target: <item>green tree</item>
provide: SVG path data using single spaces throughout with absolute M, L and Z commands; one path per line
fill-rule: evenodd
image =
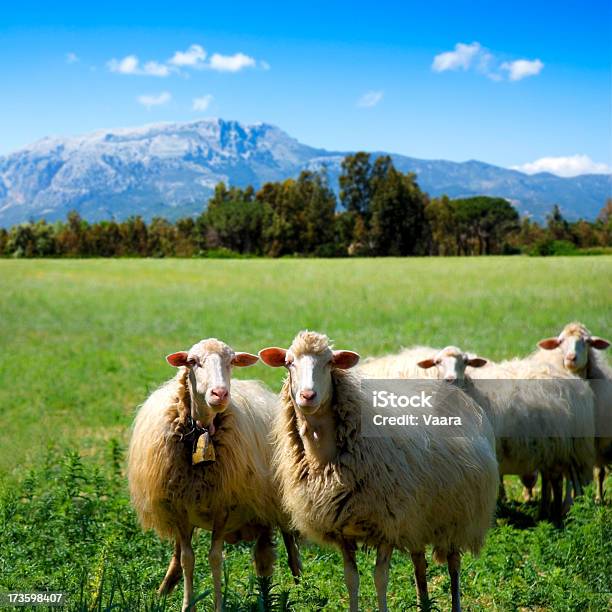
M 558 205 L 555 205 L 547 217 L 547 229 L 550 239 L 555 240 L 565 240 L 573 242 L 574 238 L 570 230 L 569 224 L 562 214 Z
M 353 241 L 355 221 L 355 214 L 346 211 L 342 211 L 337 213 L 334 219 L 334 235 L 335 253 L 339 256 L 345 256 L 349 254 L 349 248 Z
M 199 250 L 197 233 L 196 230 L 196 220 L 191 217 L 185 217 L 177 220 L 176 223 L 176 246 L 175 250 L 177 256 L 186 257 L 190 257 L 196 254 Z
M 608 198 L 604 206 L 599 213 L 595 225 L 599 237 L 598 241 L 601 246 L 612 246 L 612 198 Z
M 209 247 L 223 247 L 241 253 L 261 254 L 263 249 L 263 242 L 262 235 L 264 222 L 266 215 L 266 205 L 254 199 L 250 194 L 246 196 L 242 192 L 235 191 L 228 200 L 212 202 L 206 213 L 207 232 L 207 243 Z
M 12 256 L 17 257 L 32 257 L 36 255 L 35 250 L 35 238 L 33 229 L 31 223 L 22 223 L 11 227 L 8 237 L 7 249 Z
M 87 256 L 91 254 L 88 242 L 88 234 L 89 226 L 87 221 L 83 220 L 77 211 L 73 210 L 67 214 L 67 222 L 58 229 L 57 236 L 58 249 L 61 254 L 71 257 Z
M 445 256 L 458 254 L 457 245 L 455 238 L 454 211 L 447 195 L 441 197 L 432 199 L 425 208 L 425 214 L 430 230 L 431 243 L 430 248 L 430 253 L 436 255 L 441 255 Z
M 342 171 L 339 178 L 340 196 L 340 201 L 345 210 L 362 216 L 367 222 L 369 219 L 370 211 L 372 167 L 369 153 L 359 152 L 352 155 L 347 155 L 343 160 L 341 166 Z
M 8 231 L 4 228 L 0 228 L 0 256 L 3 256 L 8 254 L 7 250 L 8 242 Z
M 373 254 L 380 256 L 391 255 L 402 256 L 416 254 L 422 250 L 425 226 L 425 199 L 416 182 L 414 174 L 405 175 L 396 170 L 389 156 L 382 156 L 377 159 L 373 166 L 372 175 L 371 219 L 370 238 Z
M 149 255 L 148 245 L 148 232 L 146 224 L 140 216 L 136 216 L 129 218 L 120 225 L 124 246 L 124 251 L 126 255 L 135 256 L 141 256 L 145 257 Z
M 335 195 L 328 185 L 327 176 L 323 171 L 319 172 L 303 171 L 299 176 L 296 186 L 304 211 L 304 243 L 302 247 L 302 252 L 321 256 L 332 256 L 335 251 L 334 241 L 335 235 L 334 223 L 335 219 L 336 199 Z
M 171 256 L 175 254 L 176 234 L 176 228 L 165 219 L 158 217 L 154 217 L 148 227 L 147 234 L 148 243 L 147 250 L 150 256 L 159 257 Z
M 123 252 L 124 245 L 119 225 L 114 221 L 101 221 L 90 226 L 89 228 L 87 241 L 89 245 L 89 250 L 92 255 L 103 257 L 111 257 L 120 256 Z
M 458 199 L 451 202 L 454 212 L 453 222 L 456 228 L 455 233 L 460 254 L 472 254 L 485 255 L 495 253 L 501 253 L 511 234 L 519 229 L 519 215 L 515 208 L 505 199 L 485 196 L 477 196 L 472 198 Z
M 514 236 L 510 238 L 510 242 L 514 247 L 519 249 L 523 252 L 528 253 L 532 252 L 536 244 L 540 243 L 546 239 L 546 231 L 542 226 L 528 217 L 523 217 L 520 222 L 519 229 L 518 231 Z
M 265 254 L 275 257 L 286 255 L 302 253 L 304 248 L 305 240 L 305 212 L 301 195 L 295 179 L 288 179 L 281 183 L 267 183 L 257 194 L 257 200 L 267 205 L 266 225 L 264 230 Z

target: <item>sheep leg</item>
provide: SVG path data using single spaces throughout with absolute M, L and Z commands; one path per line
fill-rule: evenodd
M 552 512 L 551 512 L 553 521 L 557 522 L 561 521 L 563 497 L 563 476 L 556 474 L 551 480 L 553 496 L 552 501 Z
M 180 560 L 184 578 L 184 590 L 182 612 L 194 612 L 196 607 L 190 605 L 193 595 L 193 580 L 195 559 L 191 543 L 193 529 L 190 529 L 180 534 Z
M 387 589 L 389 573 L 389 567 L 393 549 L 391 545 L 385 543 L 378 545 L 376 564 L 374 574 L 374 580 L 376 588 L 379 612 L 387 612 Z
M 598 466 L 600 465 L 594 467 L 594 479 L 596 482 L 596 495 L 595 499 L 596 503 L 603 503 L 604 499 L 604 493 L 605 471 L 605 466 Z
M 460 593 L 460 567 L 461 557 L 459 552 L 452 552 L 447 557 L 448 570 L 449 572 L 451 582 L 452 612 L 461 612 Z
M 534 488 L 537 483 L 538 472 L 534 470 L 534 472 L 522 475 L 521 478 L 522 484 L 524 485 L 523 494 L 523 498 L 526 503 L 533 501 L 534 497 Z
M 569 511 L 573 503 L 572 491 L 574 486 L 571 478 L 567 478 L 565 486 L 565 496 L 563 502 L 562 508 L 561 510 L 562 516 L 565 516 Z
M 503 475 L 500 474 L 499 484 L 498 489 L 498 501 L 503 503 L 506 499 L 506 493 L 503 480 Z
M 272 535 L 272 530 L 268 527 L 260 527 L 254 548 L 254 562 L 262 599 L 263 609 L 267 610 L 271 608 L 271 577 L 273 573 L 276 551 L 275 544 Z
M 296 584 L 298 583 L 302 571 L 302 567 L 299 549 L 296 540 L 294 533 L 282 531 L 283 540 L 288 556 L 288 563 Z
M 574 463 L 570 467 L 571 478 L 574 491 L 574 498 L 583 494 L 583 484 L 576 467 Z
M 259 577 L 268 577 L 272 575 L 276 556 L 274 542 L 272 538 L 272 531 L 268 528 L 262 528 L 260 534 L 257 538 L 254 549 L 254 558 L 256 573 Z
M 350 612 L 359 612 L 358 602 L 359 588 L 359 575 L 356 562 L 356 547 L 354 541 L 343 540 L 341 546 L 344 564 L 344 573 L 345 583 L 349 592 Z
M 573 464 L 569 467 L 569 475 L 566 480 L 566 491 L 562 509 L 562 516 L 565 516 L 569 511 L 573 503 L 575 497 L 583 493 L 581 482 L 577 472 Z
M 164 578 L 158 590 L 158 595 L 162 596 L 170 594 L 180 579 L 181 575 L 181 547 L 178 537 L 175 541 L 173 555 Z
M 224 515 L 216 517 L 213 523 L 213 527 L 211 539 L 211 543 L 208 556 L 213 578 L 213 582 L 215 599 L 215 612 L 221 612 L 222 608 L 222 586 L 223 554 L 224 529 L 228 515 Z
M 427 564 L 424 552 L 412 552 L 411 556 L 414 568 L 415 577 L 417 592 L 417 600 L 422 610 L 426 610 L 429 609 L 429 601 L 427 579 L 426 574 Z
M 549 511 L 550 495 L 550 483 L 549 474 L 542 472 L 542 484 L 540 504 L 539 514 L 539 518 L 544 519 L 548 518 Z

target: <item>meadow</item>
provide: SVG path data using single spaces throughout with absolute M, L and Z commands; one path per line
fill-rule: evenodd
M 609 338 L 612 319 L 612 256 L 543 258 L 501 257 L 473 258 L 214 260 L 0 260 L 0 593 L 15 590 L 68 590 L 70 609 L 180 610 L 181 587 L 164 603 L 154 596 L 170 556 L 170 545 L 141 532 L 129 506 L 124 475 L 124 454 L 135 409 L 155 387 L 174 374 L 163 357 L 210 335 L 225 340 L 235 349 L 254 352 L 267 345 L 288 346 L 298 329 L 309 328 L 328 333 L 338 347 L 373 356 L 418 343 L 439 346 L 454 344 L 493 360 L 532 352 L 538 339 L 557 333 L 566 322 L 580 319 L 595 333 Z M 466 610 L 603 610 L 612 608 L 612 506 L 595 506 L 590 486 L 561 529 L 535 519 L 537 506 L 513 501 L 501 508 L 481 557 L 466 555 L 461 579 Z M 226 546 L 227 610 L 260 610 L 265 603 L 276 609 L 339 610 L 347 607 L 340 556 L 333 551 L 304 546 L 304 581 L 293 587 L 282 547 L 270 590 L 254 581 L 248 546 Z M 409 556 L 394 553 L 388 601 L 392 610 L 417 609 Z M 196 551 L 196 588 L 202 595 L 202 610 L 211 606 L 206 533 L 199 535 Z M 450 608 L 449 582 L 444 566 L 429 568 L 431 594 L 440 611 Z M 359 554 L 364 610 L 376 609 L 372 576 L 373 552 Z M 236 372 L 239 377 L 259 378 L 277 390 L 283 373 L 259 364 Z M 521 493 L 515 479 L 509 490 L 516 501 Z

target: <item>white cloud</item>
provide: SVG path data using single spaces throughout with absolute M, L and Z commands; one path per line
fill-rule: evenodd
M 66 63 L 71 64 L 77 63 L 80 61 L 78 56 L 73 52 L 68 52 L 65 57 Z
M 202 64 L 206 57 L 206 52 L 203 47 L 197 44 L 193 44 L 185 51 L 176 51 L 172 57 L 168 61 L 169 64 L 180 67 L 196 67 Z
M 461 69 L 465 70 L 469 69 L 473 61 L 482 51 L 481 45 L 477 41 L 470 44 L 457 43 L 453 51 L 449 51 L 441 53 L 435 56 L 432 65 L 432 69 L 437 72 Z
M 506 80 L 517 81 L 529 76 L 534 76 L 540 73 L 544 67 L 543 61 L 536 59 L 532 60 L 522 59 L 501 62 L 498 57 L 478 42 L 474 42 L 470 44 L 457 43 L 452 51 L 446 51 L 435 56 L 432 63 L 432 70 L 436 72 L 443 72 L 451 70 L 473 70 L 493 81 L 501 81 Z
M 148 109 L 152 108 L 154 106 L 158 106 L 163 105 L 167 103 L 171 100 L 171 95 L 168 91 L 164 91 L 159 94 L 155 95 L 142 95 L 137 98 L 138 103 L 144 106 Z
M 118 60 L 114 58 L 109 61 L 107 65 L 110 71 L 119 73 L 124 74 L 138 74 L 139 67 L 139 62 L 138 58 L 134 55 L 128 55 L 122 59 Z
M 142 64 L 136 55 L 131 54 L 119 59 L 114 58 L 107 62 L 107 68 L 112 72 L 127 75 L 144 75 L 160 77 L 166 77 L 173 73 L 189 76 L 183 69 L 210 69 L 222 72 L 237 72 L 243 69 L 258 66 L 263 70 L 270 70 L 269 64 L 264 61 L 257 62 L 254 58 L 240 52 L 230 55 L 214 53 L 207 62 L 207 54 L 203 47 L 197 44 L 192 44 L 184 51 L 177 51 L 165 62 L 160 62 L 153 60 Z
M 541 172 L 548 172 L 563 177 L 571 177 L 583 174 L 607 174 L 612 172 L 612 168 L 605 163 L 594 162 L 589 156 L 577 154 L 571 156 L 545 157 L 511 168 L 529 174 L 533 174 Z
M 201 97 L 195 98 L 193 100 L 192 110 L 196 111 L 203 112 L 207 110 L 209 106 L 213 99 L 213 97 L 211 94 L 207 94 Z
M 510 62 L 505 62 L 501 64 L 501 69 L 508 71 L 510 81 L 517 81 L 529 76 L 534 76 L 540 73 L 544 66 L 543 62 L 538 59 L 532 60 L 521 59 Z
M 233 55 L 223 55 L 216 53 L 213 54 L 210 59 L 209 66 L 211 69 L 219 71 L 236 72 L 249 67 L 254 67 L 256 63 L 254 58 L 253 58 L 240 52 Z
M 154 61 L 150 61 L 141 66 L 138 57 L 134 55 L 129 55 L 119 60 L 112 58 L 107 64 L 108 69 L 112 72 L 129 75 L 144 75 L 160 77 L 165 77 L 170 74 L 170 70 L 167 65 Z
M 382 91 L 369 91 L 360 97 L 357 102 L 357 106 L 363 108 L 371 108 L 377 105 L 383 98 L 384 92 Z
M 155 61 L 151 61 L 144 64 L 142 73 L 153 76 L 164 77 L 168 76 L 171 70 L 165 64 L 161 64 Z

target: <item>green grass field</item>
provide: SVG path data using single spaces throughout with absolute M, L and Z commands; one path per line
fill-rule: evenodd
M 541 337 L 553 335 L 569 320 L 582 320 L 594 333 L 609 337 L 612 318 L 612 256 L 558 258 L 461 258 L 329 260 L 0 260 L 0 477 L 0 591 L 57 589 L 70 591 L 74 609 L 107 609 L 117 602 L 122 609 L 157 609 L 154 591 L 164 573 L 171 548 L 151 534 L 141 534 L 127 501 L 122 458 L 135 408 L 156 386 L 174 374 L 163 356 L 211 335 L 222 339 L 238 350 L 254 352 L 267 345 L 287 346 L 299 328 L 326 331 L 339 347 L 355 350 L 365 356 L 386 353 L 410 344 L 456 345 L 493 359 L 527 354 Z M 462 583 L 466 610 L 602 610 L 612 607 L 612 508 L 595 506 L 590 493 L 575 506 L 564 530 L 543 522 L 534 526 L 535 507 L 514 503 L 501 511 L 481 558 L 465 557 Z M 295 610 L 340 610 L 347 606 L 340 556 L 313 546 L 304 548 L 305 580 L 293 588 L 281 548 L 272 592 L 279 608 L 290 606 Z M 260 609 L 247 546 L 227 547 L 228 609 Z M 395 552 L 389 588 L 391 610 L 416 609 L 410 558 Z M 430 590 L 441 611 L 449 608 L 449 582 L 443 568 L 430 565 Z M 363 609 L 374 610 L 373 553 L 361 553 Z M 195 555 L 198 591 L 205 593 L 210 585 L 206 549 L 207 535 L 201 534 Z M 260 378 L 277 390 L 282 373 L 260 365 L 237 372 L 242 376 Z M 181 585 L 166 603 L 167 609 L 179 609 Z M 519 498 L 519 485 L 513 481 L 513 496 Z M 205 609 L 212 600 L 205 594 Z

